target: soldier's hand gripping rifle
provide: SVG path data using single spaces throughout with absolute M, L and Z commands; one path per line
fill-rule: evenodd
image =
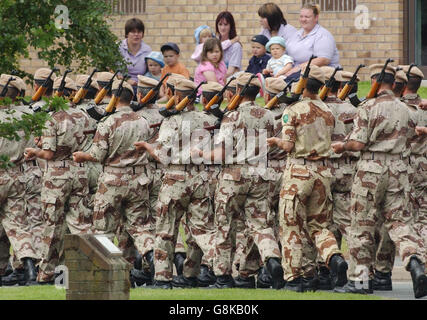
M 389 63 L 394 62 L 394 60 L 390 58 L 385 62 L 385 63 L 381 72 L 377 77 L 375 81 L 372 85 L 370 90 L 366 98 L 360 99 L 358 98 L 356 93 L 349 95 L 350 102 L 356 107 L 361 103 L 367 99 L 371 99 L 375 97 L 376 96 L 381 85 L 384 79 L 385 75 L 386 68 Z
M 139 102 L 140 103 L 131 103 L 131 107 L 135 112 L 141 109 L 154 97 L 157 92 L 159 92 L 162 85 L 166 78 L 172 74 L 170 73 L 166 73 L 163 78 L 159 81 L 157 85 L 151 89 L 149 91 Z
M 49 86 L 49 82 L 54 72 L 59 71 L 60 70 L 56 68 L 53 68 L 48 76 L 44 81 L 43 83 L 34 94 L 29 105 L 32 107 L 32 105 L 41 99 L 41 98 L 46 92 Z
M 290 81 L 283 90 L 283 91 L 274 96 L 265 106 L 265 108 L 270 109 L 276 105 L 283 96 L 286 96 L 287 91 L 291 86 L 291 85 L 298 80 L 294 79 Z M 290 104 L 288 102 L 290 101 L 286 99 L 285 103 Z M 291 103 L 294 102 L 293 100 Z M 289 98 L 288 96 L 287 98 Z
M 84 99 L 87 94 L 91 84 L 93 75 L 97 72 L 99 71 L 95 68 L 87 80 L 83 87 L 80 88 L 74 98 L 73 101 L 74 104 L 78 104 L 82 99 Z
M 343 101 L 345 100 L 355 84 L 356 84 L 357 79 L 357 75 L 360 69 L 366 66 L 364 64 L 360 64 L 357 68 L 349 82 L 346 84 L 338 96 L 339 99 Z
M 6 95 L 8 90 L 8 86 L 10 82 L 16 80 L 16 78 L 10 77 L 4 86 L 0 94 L 0 98 L 4 98 Z
M 240 93 L 235 95 L 228 105 L 227 106 L 223 112 L 220 108 L 220 105 L 216 104 L 211 107 L 210 109 L 210 113 L 214 115 L 216 117 L 221 120 L 224 115 L 227 111 L 229 111 L 233 110 L 240 105 L 241 101 L 246 93 L 247 90 L 252 80 L 253 79 L 257 77 L 257 75 L 253 74 L 252 74 L 249 79 L 248 81 L 242 89 Z
M 221 90 L 221 91 L 216 94 L 208 103 L 205 107 L 204 110 L 206 111 L 210 111 L 211 107 L 216 104 L 217 104 L 220 99 L 222 98 L 230 83 L 234 80 L 235 80 L 235 77 L 231 77 L 224 87 Z
M 341 67 L 336 67 L 333 73 L 327 82 L 326 82 L 321 91 L 319 94 L 319 98 L 323 101 L 326 99 L 329 92 L 334 85 L 336 81 L 335 76 L 338 71 L 343 70 L 343 68 Z
M 63 96 L 66 81 L 65 80 L 68 73 L 72 72 L 72 70 L 68 69 L 64 72 L 64 74 L 61 81 L 59 88 L 57 90 L 54 95 L 55 97 L 59 97 Z
M 112 113 L 115 108 L 120 100 L 120 97 L 123 90 L 123 84 L 127 76 L 128 75 L 124 75 L 123 78 L 120 83 L 116 93 L 114 94 L 113 92 L 113 95 L 108 105 L 105 110 L 108 113 Z
M 190 94 L 183 99 L 176 105 L 174 110 L 170 111 L 164 107 L 160 109 L 159 108 L 159 113 L 164 117 L 166 118 L 179 113 L 180 112 L 187 106 L 189 102 L 194 100 L 197 96 L 197 93 L 201 85 L 208 83 L 206 82 L 201 82 Z

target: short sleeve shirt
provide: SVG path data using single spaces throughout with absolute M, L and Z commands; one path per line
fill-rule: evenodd
M 287 45 L 288 41 L 289 40 L 297 33 L 297 29 L 293 26 L 289 24 L 284 25 L 282 23 L 278 31 L 277 36 L 278 36 L 282 37 Z M 271 39 L 272 36 L 270 30 L 263 28 L 260 34 L 264 35 L 265 36 L 269 39 Z
M 242 62 L 243 51 L 242 47 L 240 43 L 236 42 L 224 51 L 224 60 L 227 67 L 235 67 L 241 70 L 242 68 L 241 64 Z
M 206 81 L 206 77 L 203 74 L 204 72 L 209 71 L 214 72 L 215 75 L 218 83 L 222 85 L 225 85 L 225 78 L 227 70 L 226 66 L 224 62 L 225 61 L 221 61 L 217 68 L 210 62 L 209 61 L 205 61 L 198 65 L 198 66 L 195 71 L 194 83 L 198 86 L 201 82 Z M 198 93 L 198 95 L 200 95 L 203 89 L 199 88 Z
M 293 58 L 285 54 L 278 59 L 273 58 L 270 58 L 267 64 L 267 68 L 273 70 L 273 75 L 275 76 L 281 70 L 289 63 L 293 64 Z
M 147 70 L 146 66 L 145 57 L 149 55 L 152 51 L 151 47 L 142 41 L 140 50 L 134 55 L 128 51 L 127 38 L 121 41 L 119 48 L 120 53 L 125 60 L 131 64 L 127 65 L 128 70 L 128 74 L 131 78 L 133 80 L 137 82 L 138 80 L 137 76 L 145 74 Z

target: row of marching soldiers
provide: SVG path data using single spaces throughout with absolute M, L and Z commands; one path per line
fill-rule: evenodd
M 1 154 L 7 154 L 15 166 L 1 169 L 3 224 L 0 271 L 4 273 L 9 258 L 14 271 L 2 279 L 4 284 L 34 284 L 53 283 L 56 268 L 63 258 L 63 239 L 66 232 L 77 234 L 94 233 L 115 237 L 126 258 L 133 264 L 130 279 L 132 284 L 168 289 L 173 287 L 252 288 L 276 288 L 300 292 L 334 288 L 338 292 L 371 293 L 375 290 L 392 290 L 391 275 L 397 247 L 407 270 L 411 272 L 416 298 L 427 295 L 427 279 L 425 275 L 426 207 L 426 150 L 425 135 L 417 135 L 415 127 L 426 127 L 426 115 L 417 92 L 424 76 L 416 66 L 404 66 L 401 70 L 385 65 L 370 65 L 374 94 L 361 103 L 357 98 L 357 74 L 331 68 L 308 66 L 290 96 L 286 92 L 289 87 L 282 79 L 267 78 L 264 86 L 251 74 L 243 73 L 223 87 L 214 82 L 199 86 L 175 73 L 158 81 L 139 75 L 136 104 L 133 88 L 124 81 L 114 80 L 115 74 L 105 72 L 77 77 L 76 81 L 64 76 L 52 80 L 52 69 L 39 69 L 35 75 L 35 91 L 44 86 L 46 97 L 54 93 L 70 99 L 69 109 L 52 112 L 41 137 L 15 142 L 0 140 Z M 6 122 L 12 108 L 15 118 L 38 109 L 45 103 L 34 98 L 31 104 L 1 107 L 1 120 Z M 0 84 L 8 89 L 4 95 L 14 99 L 26 88 L 20 78 L 2 74 Z M 161 85 L 165 87 L 169 100 L 165 106 L 155 105 Z M 350 257 L 349 266 L 339 249 L 342 237 L 348 242 Z M 266 106 L 261 108 L 255 101 L 263 86 Z M 194 103 L 198 92 L 205 111 L 198 111 Z M 251 143 L 256 145 L 252 154 L 245 149 Z M 181 224 L 184 230 L 186 247 L 179 231 Z M 193 144 L 194 140 L 203 142 L 208 133 L 208 143 Z M 9 244 L 13 247 L 13 257 L 8 257 Z M 228 102 L 225 110 L 219 108 L 223 100 Z

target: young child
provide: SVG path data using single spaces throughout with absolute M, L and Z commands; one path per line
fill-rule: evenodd
M 249 62 L 246 72 L 255 74 L 260 73 L 266 68 L 268 60 L 272 57 L 266 51 L 265 45 L 267 44 L 269 40 L 266 36 L 262 35 L 256 35 L 251 39 L 252 53 L 253 55 Z
M 156 80 L 160 80 L 162 73 L 162 69 L 164 66 L 163 56 L 161 52 L 156 51 L 152 51 L 145 59 L 148 71 L 143 75 L 145 76 Z
M 267 63 L 267 67 L 261 72 L 266 76 L 272 76 L 277 78 L 280 77 L 286 79 L 285 74 L 292 69 L 294 60 L 289 56 L 285 54 L 286 50 L 286 46 L 285 41 L 282 37 L 276 36 L 270 39 L 266 46 L 266 50 L 271 53 L 272 56 Z
M 161 51 L 163 55 L 165 66 L 162 70 L 161 78 L 167 73 L 176 73 L 182 75 L 188 79 L 190 78 L 190 74 L 188 70 L 179 60 L 180 54 L 180 50 L 177 44 L 170 42 L 168 42 L 161 47 Z
M 196 41 L 197 45 L 191 57 L 191 59 L 192 59 L 199 64 L 201 61 L 201 56 L 204 42 L 210 38 L 214 37 L 214 35 L 212 31 L 209 26 L 205 25 L 202 25 L 195 30 L 194 34 Z M 234 43 L 239 41 L 239 37 L 237 35 L 236 37 L 230 40 L 226 40 L 221 43 L 223 51 L 230 47 Z
M 222 85 L 226 84 L 225 83 L 225 78 L 227 71 L 225 63 L 223 60 L 223 51 L 220 40 L 216 38 L 212 38 L 207 40 L 204 44 L 202 53 L 201 58 L 201 62 L 195 71 L 195 75 L 194 80 L 195 84 L 197 85 L 204 81 L 210 81 L 217 82 Z M 200 95 L 202 90 L 199 87 L 198 95 Z

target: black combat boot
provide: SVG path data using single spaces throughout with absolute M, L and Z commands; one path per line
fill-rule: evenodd
M 5 271 L 5 275 L 4 273 L 3 277 L 10 275 L 13 271 L 13 270 L 12 266 L 10 262 L 8 262 L 7 267 Z
M 310 277 L 305 278 L 304 276 L 302 279 L 302 288 L 303 292 L 307 292 L 310 291 L 314 292 L 317 291 L 319 283 L 319 278 L 318 280 L 317 274 L 316 276 Z
M 324 266 L 321 266 L 319 269 L 318 276 L 319 282 L 318 289 L 321 290 L 331 290 L 333 289 L 330 272 L 328 268 Z
M 392 273 L 390 272 L 385 273 L 375 270 L 374 274 L 373 283 L 373 288 L 374 290 L 385 291 L 392 291 L 392 277 L 391 279 Z
M 174 264 L 176 268 L 177 273 L 178 277 L 180 275 L 182 275 L 183 271 L 184 263 L 186 256 L 186 255 L 187 254 L 178 252 L 174 254 Z
M 154 289 L 172 289 L 172 286 L 171 281 L 163 281 L 155 280 L 153 285 L 152 286 L 148 286 L 147 288 Z
M 272 288 L 275 289 L 280 289 L 284 286 L 284 281 L 283 277 L 284 275 L 282 266 L 279 258 L 269 258 L 267 262 L 267 269 L 270 274 L 272 278 Z
M 257 288 L 270 288 L 272 285 L 272 279 L 270 274 L 265 266 L 263 266 L 258 270 L 257 281 Z
M 419 298 L 423 297 L 427 295 L 427 277 L 425 273 L 425 266 L 415 257 L 411 257 L 410 259 L 409 266 L 409 270 L 411 274 L 413 285 L 413 287 L 415 298 Z
M 134 267 L 135 269 L 140 270 L 142 269 L 142 260 L 143 258 L 141 254 L 137 251 L 135 256 Z
M 149 263 L 150 269 L 151 278 L 154 279 L 155 274 L 154 259 L 154 255 L 153 250 L 151 250 L 144 255 L 144 256 L 147 262 Z
M 350 280 L 343 286 L 339 287 L 335 287 L 334 292 L 341 293 L 345 293 L 366 294 L 372 294 L 373 292 L 373 281 L 371 280 L 368 281 L 368 287 L 366 288 L 362 283 L 356 284 L 356 282 L 351 280 Z
M 130 272 L 130 280 L 132 288 L 142 286 L 145 284 L 148 286 L 153 284 L 152 277 L 150 273 L 145 271 L 146 270 L 140 270 L 133 268 Z
M 29 286 L 32 285 L 37 285 L 37 273 L 35 265 L 33 259 L 29 258 L 24 258 L 23 261 L 24 269 L 24 273 L 25 285 Z
M 216 277 L 214 273 L 209 267 L 205 265 L 201 265 L 200 268 L 200 273 L 198 277 L 197 276 L 198 283 L 198 287 L 207 287 L 216 283 Z
M 211 286 L 208 287 L 210 288 L 222 289 L 233 288 L 234 286 L 234 280 L 232 276 L 230 275 L 220 275 L 222 276 L 217 276 L 216 283 Z
M 344 286 L 347 282 L 347 273 L 348 265 L 347 263 L 342 256 L 338 254 L 334 254 L 331 258 L 329 262 L 329 267 L 331 275 L 332 283 L 333 287 L 340 287 Z
M 303 281 L 301 276 L 290 281 L 287 281 L 283 289 L 285 290 L 297 292 L 303 292 Z
M 196 277 L 185 277 L 182 273 L 181 275 L 173 277 L 172 285 L 173 287 L 186 288 L 192 288 L 197 287 L 198 282 Z
M 255 289 L 255 278 L 254 276 L 248 277 L 244 277 L 240 275 L 235 278 L 234 279 L 234 283 L 236 288 L 253 289 Z
M 14 286 L 18 284 L 20 286 L 24 286 L 26 282 L 25 277 L 25 273 L 24 269 L 14 269 L 12 273 L 5 277 L 2 277 L 2 282 L 3 286 Z

